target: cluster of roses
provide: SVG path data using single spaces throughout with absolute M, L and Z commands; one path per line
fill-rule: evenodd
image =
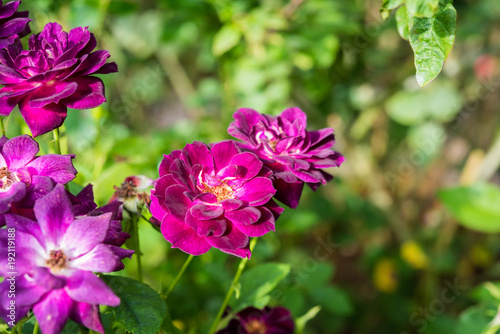
M 77 172 L 72 164 L 73 155 L 51 154 L 36 156 L 39 151 L 38 143 L 30 136 L 25 135 L 9 139 L 3 136 L 0 140 L 0 226 L 6 226 L 0 230 L 0 274 L 4 279 L 0 286 L 0 317 L 12 326 L 32 310 L 43 333 L 60 333 L 69 318 L 95 331 L 103 332 L 99 312 L 99 305 L 117 306 L 121 301 L 95 273 L 110 272 L 123 269 L 122 259 L 132 255 L 133 251 L 120 248 L 130 235 L 122 231 L 121 220 L 122 205 L 118 200 L 98 209 L 93 199 L 92 186 L 87 186 L 75 197 L 63 186 L 74 179 Z M 95 107 L 105 102 L 103 82 L 89 74 L 117 72 L 117 64 L 107 63 L 108 51 L 93 51 L 96 46 L 96 38 L 85 28 L 76 28 L 67 33 L 56 23 L 48 23 L 41 33 L 29 36 L 29 50 L 23 50 L 20 38 L 30 34 L 28 12 L 16 12 L 21 1 L 13 1 L 4 5 L 0 2 L 0 68 L 0 115 L 7 116 L 17 104 L 34 137 L 62 126 L 67 107 L 83 109 Z
M 151 199 L 151 214 L 160 221 L 162 234 L 172 245 L 190 254 L 199 255 L 214 247 L 224 252 L 241 257 L 250 257 L 249 237 L 259 237 L 275 229 L 275 223 L 283 210 L 272 197 L 293 208 L 297 207 L 305 183 L 315 190 L 333 177 L 322 168 L 337 167 L 344 161 L 344 156 L 330 149 L 334 143 L 333 129 L 329 128 L 316 131 L 306 131 L 307 116 L 298 108 L 285 109 L 279 116 L 263 115 L 252 109 L 240 109 L 234 115 L 234 119 L 227 132 L 243 142 L 229 140 L 209 145 L 199 142 L 186 145 L 184 149 L 175 151 L 164 157 L 159 168 L 160 178 L 155 181 Z
M 117 306 L 121 301 L 96 274 L 124 269 L 121 260 L 132 255 L 133 251 L 120 248 L 130 235 L 122 231 L 121 223 L 123 206 L 130 212 L 137 211 L 137 201 L 150 196 L 136 192 L 142 185 L 150 185 L 148 178 L 128 177 L 108 204 L 97 209 L 90 184 L 75 197 L 63 186 L 75 178 L 77 172 L 71 162 L 73 155 L 49 154 L 37 157 L 38 143 L 31 136 L 25 135 L 10 139 L 0 138 L 0 228 L 0 247 L 4 255 L 15 247 L 15 266 L 5 255 L 0 261 L 0 273 L 5 279 L 0 285 L 0 315 L 10 326 L 33 310 L 43 334 L 60 333 L 68 318 L 95 331 L 103 332 L 98 305 Z M 226 253 L 250 258 L 249 237 L 258 237 L 275 230 L 275 224 L 283 210 L 272 197 L 292 208 L 297 207 L 305 183 L 315 190 L 333 177 L 322 169 L 340 166 L 344 159 L 342 155 L 330 149 L 334 143 L 333 129 L 306 131 L 307 116 L 298 108 L 289 108 L 277 116 L 263 115 L 251 109 L 239 109 L 227 131 L 241 142 L 230 140 L 208 145 L 201 142 L 194 142 L 164 157 L 159 167 L 159 176 L 151 193 L 150 210 L 164 237 L 175 247 L 193 255 L 200 255 L 215 247 Z M 96 46 L 95 36 L 85 28 L 76 28 L 66 33 L 58 23 L 48 23 L 41 32 L 29 38 L 29 50 L 24 50 L 19 38 L 30 34 L 28 12 L 17 12 L 20 1 L 14 1 L 0 6 L 0 85 L 0 115 L 7 116 L 17 104 L 34 137 L 58 128 L 64 123 L 67 108 L 86 109 L 96 107 L 105 102 L 103 81 L 91 75 L 117 72 L 116 63 L 105 63 L 110 54 L 104 50 L 93 51 Z M 221 333 L 292 333 L 294 326 L 289 312 L 282 308 L 248 309 L 239 312 Z M 15 290 L 15 298 L 6 297 Z

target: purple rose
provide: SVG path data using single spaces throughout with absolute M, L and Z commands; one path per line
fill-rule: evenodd
M 93 34 L 89 32 L 87 28 L 80 27 L 72 29 L 69 33 L 64 32 L 61 26 L 56 23 L 48 23 L 39 34 L 31 36 L 29 42 L 29 50 L 22 50 L 21 44 L 17 43 L 4 50 L 0 50 L 0 84 L 6 85 L 0 91 L 0 115 L 8 115 L 18 103 L 22 115 L 35 137 L 50 131 L 62 125 L 67 113 L 67 108 L 88 109 L 96 107 L 105 102 L 104 87 L 102 80 L 90 74 L 104 74 L 117 72 L 117 64 L 105 62 L 110 55 L 108 51 L 100 50 L 92 52 L 96 46 L 96 40 Z
M 97 205 L 94 201 L 94 197 L 91 183 L 84 188 L 75 196 L 68 192 L 66 192 L 73 206 L 74 215 L 78 218 L 84 216 L 98 216 L 110 213 L 111 217 L 110 225 L 103 243 L 109 245 L 111 249 L 120 260 L 124 259 L 126 257 L 130 258 L 135 251 L 122 248 L 121 247 L 130 236 L 130 235 L 122 230 L 122 206 L 120 202 L 116 202 L 110 203 L 101 207 L 97 207 Z M 112 271 L 118 271 L 124 269 L 124 264 L 120 261 Z
M 10 45 L 14 44 L 17 38 L 23 37 L 30 33 L 29 25 L 29 21 L 32 21 L 28 17 L 28 11 L 18 12 L 17 11 L 21 1 L 13 1 L 6 3 L 8 4 L 3 5 L 3 1 L 0 1 L 0 50 Z
M 74 168 L 71 161 L 74 155 L 63 155 L 49 154 L 41 156 L 36 156 L 39 150 L 38 144 L 34 139 L 27 135 L 23 135 L 9 139 L 5 137 L 0 138 L 0 225 L 4 225 L 4 214 L 12 210 L 19 213 L 33 208 L 34 202 L 51 191 L 56 183 L 65 184 L 69 182 L 75 178 L 77 172 Z
M 282 307 L 274 307 L 276 308 L 267 307 L 262 310 L 257 309 L 253 307 L 249 307 L 236 314 L 236 319 L 232 319 L 229 323 L 227 327 L 217 332 L 216 334 L 293 334 L 295 329 L 295 325 L 290 313 L 288 310 Z
M 10 273 L 6 257 L 1 258 L 0 274 L 6 278 L 0 285 L 0 315 L 5 321 L 10 321 L 8 308 L 11 300 L 8 296 L 11 275 L 15 276 L 16 292 L 15 290 L 16 321 L 23 317 L 32 309 L 44 334 L 60 333 L 69 318 L 95 331 L 104 333 L 99 316 L 99 305 L 117 306 L 121 301 L 104 282 L 93 273 L 109 272 L 116 268 L 120 260 L 109 246 L 104 243 L 111 219 L 112 213 L 95 216 L 87 216 L 75 218 L 71 203 L 62 185 L 56 185 L 53 191 L 36 202 L 34 209 L 36 221 L 14 214 L 6 214 L 7 228 L 0 230 L 0 246 L 3 254 L 7 254 L 8 240 L 15 237 L 15 274 Z
M 272 199 L 275 191 L 269 178 L 270 172 L 262 163 L 255 154 L 241 151 L 233 141 L 223 141 L 210 147 L 200 142 L 186 145 L 184 149 L 175 151 L 164 158 L 159 168 L 160 179 L 156 179 L 152 193 L 151 211 L 154 217 L 161 221 L 161 231 L 166 240 L 172 243 L 172 246 L 194 255 L 206 253 L 212 246 L 225 252 L 241 257 L 250 257 L 249 238 L 261 236 L 274 229 L 275 222 L 283 210 Z
M 239 146 L 254 153 L 274 172 L 274 185 L 277 190 L 276 198 L 291 208 L 297 207 L 302 191 L 305 182 L 314 190 L 323 184 L 332 179 L 331 175 L 322 170 L 323 168 L 338 167 L 345 159 L 341 154 L 330 149 L 334 144 L 334 138 L 333 129 L 327 128 L 316 131 L 306 131 L 307 117 L 299 108 L 290 108 L 285 110 L 278 116 L 263 115 L 252 109 L 239 109 L 233 116 L 235 120 L 230 125 L 228 129 L 229 134 L 243 141 Z

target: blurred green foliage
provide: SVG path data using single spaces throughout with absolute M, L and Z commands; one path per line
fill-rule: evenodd
M 99 47 L 110 51 L 121 72 L 102 77 L 106 84 L 108 103 L 92 111 L 70 110 L 62 132 L 62 148 L 76 154 L 75 165 L 80 174 L 71 186 L 74 192 L 92 182 L 98 202 L 104 204 L 126 176 L 144 174 L 154 179 L 162 156 L 195 140 L 213 142 L 229 138 L 226 130 L 236 109 L 249 106 L 263 113 L 278 114 L 288 106 L 300 106 L 308 115 L 310 129 L 333 127 L 336 132 L 336 149 L 346 155 L 345 165 L 332 171 L 336 180 L 314 192 L 306 190 L 298 210 L 287 209 L 276 225 L 276 232 L 260 238 L 248 267 L 248 274 L 266 262 L 288 264 L 290 272 L 269 295 L 271 304 L 290 308 L 295 318 L 308 319 L 322 308 L 308 323 L 303 333 L 400 333 L 461 334 L 494 333 L 496 328 L 490 324 L 500 305 L 497 283 L 483 283 L 498 280 L 500 249 L 497 236 L 475 232 L 458 224 L 482 231 L 497 232 L 498 216 L 499 153 L 492 149 L 498 137 L 500 72 L 499 68 L 500 4 L 497 0 L 456 0 L 457 28 L 453 51 L 450 42 L 442 47 L 440 64 L 418 64 L 421 39 L 412 41 L 406 10 L 418 20 L 431 20 L 444 1 L 424 1 L 428 6 L 418 7 L 415 1 L 402 1 L 384 0 L 186 0 L 182 1 L 82 0 L 31 0 L 20 5 L 31 13 L 33 31 L 40 31 L 47 22 L 57 21 L 67 28 L 88 25 L 98 38 Z M 215 250 L 195 259 L 167 301 L 175 325 L 186 333 L 205 333 L 215 315 L 234 274 L 238 260 Z M 145 222 L 139 227 L 146 284 L 161 292 L 170 284 L 187 256 L 178 250 L 171 250 L 161 235 Z M 448 57 L 440 76 L 422 90 L 415 80 L 414 53 L 399 35 L 408 36 L 417 56 L 417 71 L 431 70 L 421 84 L 441 70 L 442 61 Z M 28 132 L 17 110 L 6 121 L 8 136 Z M 50 134 L 40 138 L 42 153 L 54 152 Z M 134 278 L 138 275 L 135 261 L 126 260 L 125 275 Z M 448 286 L 454 282 L 466 288 L 454 291 Z M 111 313 L 104 313 L 103 320 L 109 328 Z M 476 182 L 489 182 L 487 186 L 478 186 Z

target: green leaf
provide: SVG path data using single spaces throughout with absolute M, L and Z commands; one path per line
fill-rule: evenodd
M 403 39 L 408 40 L 409 38 L 409 30 L 408 17 L 407 13 L 406 6 L 401 6 L 396 12 L 396 14 L 395 19 L 396 17 L 397 30 L 399 34 Z
M 215 56 L 220 56 L 228 51 L 238 44 L 242 36 L 241 31 L 235 27 L 231 25 L 226 25 L 219 30 L 214 37 L 212 47 L 212 51 Z
M 429 18 L 434 16 L 438 12 L 439 8 L 439 0 L 406 0 L 406 4 L 408 12 L 411 16 L 418 17 L 424 17 Z
M 422 18 L 414 17 L 409 35 L 410 43 L 415 55 L 415 66 L 417 71 L 416 75 L 417 81 L 422 87 L 434 79 L 440 72 L 444 63 L 450 52 L 454 43 L 456 26 L 456 12 L 452 4 L 448 4 L 431 18 Z
M 382 5 L 380 9 L 380 14 L 383 20 L 385 20 L 389 17 L 390 11 L 404 4 L 404 0 L 384 0 Z
M 422 89 L 411 91 L 399 91 L 388 99 L 386 103 L 387 114 L 395 121 L 401 124 L 410 126 L 421 124 L 429 120 L 434 120 L 438 122 L 446 122 L 452 120 L 455 115 L 460 111 L 462 104 L 462 97 L 452 82 L 444 80 L 439 80 Z
M 313 300 L 317 303 L 325 307 L 329 311 L 335 314 L 346 315 L 350 314 L 353 310 L 352 305 L 348 296 L 346 292 L 337 287 L 331 286 L 321 286 L 319 287 L 313 287 L 310 291 L 310 295 Z
M 485 308 L 478 305 L 479 306 L 474 306 L 467 309 L 460 315 L 458 324 L 457 329 L 457 334 L 475 334 L 482 333 L 488 326 L 491 320 L 491 317 L 487 316 Z
M 115 318 L 115 323 L 128 332 L 136 334 L 146 334 L 158 332 L 163 325 L 165 329 L 164 321 L 169 317 L 167 307 L 165 303 L 155 290 L 149 287 L 148 285 L 132 279 L 124 277 L 107 275 L 102 277 L 110 287 L 121 300 L 120 305 L 111 309 Z
M 304 330 L 305 326 L 308 321 L 312 319 L 320 312 L 321 308 L 320 306 L 316 306 L 312 308 L 307 312 L 307 313 L 296 319 L 295 324 L 296 322 L 296 329 L 295 334 L 302 334 Z
M 465 227 L 478 231 L 486 233 L 500 233 L 500 201 L 500 188 L 491 184 L 479 183 L 475 185 L 467 187 L 456 187 L 439 191 L 438 196 L 441 201 L 454 217 Z
M 269 263 L 265 263 L 257 266 L 243 273 L 240 279 L 241 289 L 240 294 L 240 298 L 237 299 L 233 298 L 232 305 L 234 312 L 236 312 L 248 306 L 254 306 L 258 308 L 262 308 L 268 304 L 270 300 L 269 294 L 278 284 L 282 280 L 287 276 L 291 268 L 289 264 Z

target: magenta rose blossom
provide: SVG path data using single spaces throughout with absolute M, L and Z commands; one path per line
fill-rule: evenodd
M 77 172 L 71 162 L 73 155 L 63 155 L 49 154 L 41 156 L 36 156 L 39 150 L 38 144 L 34 139 L 27 135 L 22 135 L 8 140 L 6 137 L 0 138 L 0 225 L 4 225 L 4 214 L 13 208 L 13 203 L 16 203 L 15 207 L 21 211 L 27 208 L 33 207 L 35 200 L 45 195 L 52 190 L 56 183 L 65 184 L 69 182 L 75 178 Z
M 212 246 L 225 252 L 241 257 L 250 257 L 249 238 L 261 236 L 274 229 L 275 222 L 283 210 L 271 199 L 276 192 L 269 177 L 270 172 L 262 163 L 255 154 L 241 151 L 233 141 L 223 141 L 210 147 L 200 142 L 189 143 L 184 149 L 175 151 L 164 158 L 159 168 L 160 178 L 156 180 L 152 191 L 151 210 L 154 217 L 160 221 L 162 234 L 173 246 L 193 255 L 199 255 L 207 252 Z
M 39 34 L 31 36 L 29 42 L 29 50 L 22 50 L 21 44 L 17 43 L 4 50 L 0 50 L 0 84 L 6 85 L 0 91 L 0 115 L 8 115 L 18 103 L 22 115 L 35 137 L 50 131 L 62 125 L 67 113 L 67 108 L 86 109 L 97 107 L 106 101 L 103 81 L 91 74 L 106 74 L 118 71 L 115 63 L 105 63 L 110 56 L 108 51 L 100 50 L 92 52 L 96 46 L 96 40 L 93 34 L 89 32 L 87 28 L 80 27 L 72 29 L 69 33 L 64 32 L 61 26 L 56 23 L 48 23 Z
M 216 334 L 293 334 L 295 329 L 295 325 L 290 313 L 288 310 L 282 307 L 274 307 L 276 308 L 267 307 L 262 310 L 257 309 L 253 307 L 247 307 L 247 308 L 237 313 L 235 318 L 230 321 L 227 327 L 217 332 Z
M 13 44 L 16 40 L 18 38 L 26 36 L 30 31 L 28 22 L 32 20 L 28 18 L 28 11 L 18 12 L 17 10 L 21 2 L 22 1 L 12 1 L 7 3 L 3 6 L 3 1 L 0 1 L 0 50 L 8 46 Z
M 244 142 L 239 144 L 244 149 L 253 152 L 274 172 L 274 185 L 277 190 L 276 198 L 291 208 L 297 207 L 302 191 L 305 182 L 314 190 L 323 184 L 332 179 L 331 175 L 322 170 L 323 168 L 338 167 L 346 159 L 339 153 L 330 149 L 335 143 L 333 129 L 327 128 L 316 131 L 306 131 L 307 117 L 299 108 L 290 108 L 283 111 L 279 116 L 263 115 L 252 109 L 239 109 L 233 116 L 235 120 L 230 125 L 228 129 L 229 134 Z
M 15 298 L 15 320 L 8 309 L 11 300 L 8 296 L 11 274 L 4 256 L 2 260 L 0 274 L 6 278 L 0 285 L 0 315 L 7 322 L 20 320 L 32 309 L 39 323 L 42 333 L 47 334 L 60 333 L 69 318 L 82 325 L 98 332 L 105 333 L 100 320 L 99 305 L 117 306 L 121 301 L 104 282 L 93 273 L 112 272 L 118 265 L 119 259 L 109 245 L 104 244 L 111 219 L 112 213 L 95 216 L 87 216 L 75 218 L 70 201 L 63 186 L 57 184 L 53 191 L 36 202 L 34 209 L 36 221 L 14 214 L 6 214 L 7 228 L 0 230 L 0 245 L 3 254 L 7 254 L 8 238 L 14 236 L 16 249 L 15 274 L 16 293 Z

